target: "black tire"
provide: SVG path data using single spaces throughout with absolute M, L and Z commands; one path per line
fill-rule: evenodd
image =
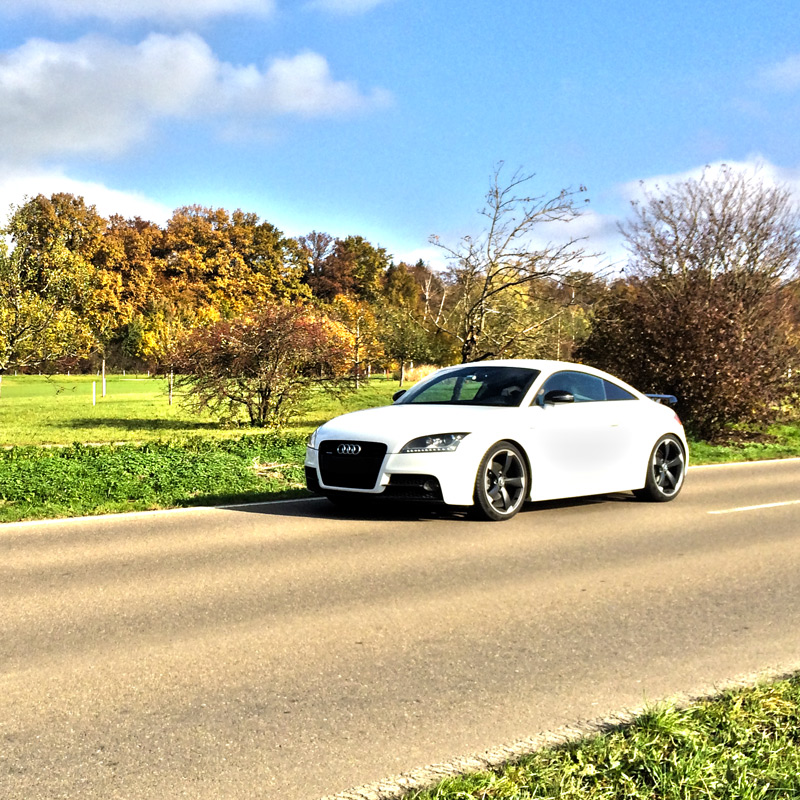
M 474 495 L 474 515 L 481 519 L 495 521 L 510 519 L 520 510 L 529 493 L 530 480 L 526 461 L 519 449 L 508 441 L 499 441 L 488 450 L 481 461 L 476 477 Z
M 665 502 L 673 500 L 679 494 L 684 482 L 686 465 L 685 452 L 682 444 L 678 438 L 669 434 L 661 437 L 654 446 L 648 462 L 646 482 L 644 488 L 635 490 L 633 495 L 642 500 L 652 502 Z

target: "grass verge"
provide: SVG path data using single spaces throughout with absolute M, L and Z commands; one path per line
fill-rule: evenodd
M 0 451 L 0 522 L 188 506 L 255 501 L 304 495 L 303 459 L 305 450 L 305 435 L 262 434 L 220 441 L 198 438 L 180 442 L 157 442 L 102 446 L 74 445 L 62 448 L 18 447 Z
M 671 707 L 650 709 L 631 724 L 606 733 L 535 753 L 499 769 L 445 780 L 433 789 L 409 793 L 407 800 L 531 800 L 536 797 L 557 800 L 796 800 L 800 795 L 800 675 L 789 679 L 749 689 L 727 692 L 717 698 L 682 709 Z

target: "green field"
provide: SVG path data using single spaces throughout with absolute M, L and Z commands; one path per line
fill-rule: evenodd
M 169 405 L 167 379 L 137 375 L 115 375 L 106 377 L 106 396 L 102 397 L 102 382 L 100 376 L 23 376 L 5 375 L 0 386 L 0 446 L 90 443 L 139 442 L 203 436 L 230 438 L 253 432 L 249 427 L 224 426 L 207 416 L 197 416 L 182 405 L 179 392 L 174 395 L 173 404 Z M 381 376 L 372 378 L 369 384 L 339 400 L 320 393 L 313 397 L 302 417 L 291 429 L 309 433 L 315 427 L 335 415 L 359 408 L 389 403 L 399 384 Z M 92 403 L 93 382 L 95 384 L 96 404 Z

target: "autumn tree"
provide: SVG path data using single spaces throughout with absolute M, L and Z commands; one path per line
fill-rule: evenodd
M 800 362 L 792 337 L 785 286 L 797 277 L 800 260 L 800 215 L 787 187 L 766 184 L 758 176 L 723 167 L 717 171 L 707 169 L 700 178 L 669 185 L 663 191 L 645 192 L 643 200 L 634 204 L 631 218 L 620 227 L 631 254 L 626 279 L 614 286 L 596 314 L 591 335 L 579 352 L 581 358 L 614 372 L 645 391 L 667 392 L 678 396 L 685 421 L 695 434 L 708 439 L 723 430 L 728 423 L 768 417 L 770 407 L 789 391 Z
M 430 273 L 421 261 L 413 267 L 401 262 L 397 264 L 391 264 L 384 274 L 378 311 L 379 334 L 385 355 L 391 362 L 396 362 L 400 369 L 400 384 L 404 384 L 406 363 L 414 361 L 436 362 L 442 354 L 435 347 L 434 337 L 424 327 L 422 319 L 424 307 L 424 285 Z
M 187 402 L 197 410 L 207 410 L 224 420 L 237 421 L 244 413 L 253 427 L 282 426 L 294 415 L 314 386 L 330 391 L 339 391 L 349 383 L 350 349 L 351 343 L 345 330 L 317 310 L 297 305 L 270 304 L 247 315 L 193 330 L 182 338 L 177 347 L 174 362 L 180 375 L 175 380 L 186 392 Z
M 303 276 L 303 281 L 319 296 L 320 282 L 324 280 L 327 260 L 332 254 L 335 240 L 332 236 L 323 232 L 311 231 L 308 235 L 299 237 L 297 241 L 304 267 Z M 331 296 L 336 296 L 335 290 Z
M 229 214 L 225 209 L 188 206 L 176 210 L 167 224 L 159 254 L 163 265 L 162 292 L 170 294 L 175 301 L 198 309 L 213 308 L 218 317 L 233 317 L 269 301 L 290 302 L 309 294 L 302 283 L 303 266 L 296 243 L 286 237 L 270 223 L 258 220 L 257 215 L 239 211 Z
M 79 310 L 87 293 L 90 279 L 85 263 L 77 259 L 62 246 L 56 244 L 50 249 L 46 270 L 39 269 L 40 264 L 26 259 L 23 251 L 16 248 L 9 252 L 8 244 L 0 240 L 0 376 L 11 367 L 40 367 L 68 357 L 77 358 L 87 355 L 95 344 L 94 338 L 81 318 Z
M 338 295 L 350 295 L 359 300 L 374 301 L 378 295 L 383 275 L 390 263 L 390 258 L 384 248 L 376 247 L 361 236 L 350 236 L 330 242 L 325 234 L 312 233 L 300 240 L 306 259 L 306 281 L 315 296 L 330 303 Z
M 96 343 L 96 337 L 106 310 L 103 306 L 105 296 L 90 261 L 102 234 L 104 221 L 80 199 L 63 193 L 47 198 L 40 195 L 13 209 L 9 221 L 1 233 L 11 242 L 0 241 L 0 375 L 11 366 L 41 366 L 66 357 L 80 357 L 86 355 Z
M 556 279 L 576 269 L 586 254 L 580 239 L 566 234 L 557 243 L 542 238 L 545 226 L 557 223 L 565 231 L 564 224 L 574 220 L 581 214 L 576 204 L 577 196 L 586 189 L 564 190 L 553 196 L 527 194 L 527 186 L 534 176 L 516 171 L 507 183 L 502 182 L 502 164 L 495 170 L 482 212 L 486 226 L 477 236 L 464 236 L 456 246 L 445 245 L 436 235 L 430 241 L 445 252 L 450 265 L 445 275 L 445 290 L 439 298 L 429 298 L 426 309 L 426 321 L 429 327 L 448 335 L 458 343 L 462 362 L 498 357 L 509 353 L 527 337 L 534 335 L 547 321 L 531 314 L 526 301 L 534 283 L 547 279 Z
M 382 357 L 382 348 L 378 337 L 379 327 L 375 312 L 367 302 L 342 295 L 336 297 L 330 307 L 331 316 L 349 333 L 351 356 L 351 372 L 355 385 L 355 389 L 359 387 L 361 377 L 369 370 L 369 365 Z

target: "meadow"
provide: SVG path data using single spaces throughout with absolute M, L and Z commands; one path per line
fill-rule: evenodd
M 5 375 L 0 386 L 0 446 L 95 444 L 184 440 L 191 437 L 232 438 L 260 432 L 248 427 L 222 425 L 208 416 L 199 416 L 182 405 L 180 393 L 176 392 L 170 406 L 167 378 L 142 375 L 115 375 L 106 376 L 106 396 L 102 397 L 102 379 L 97 375 L 49 376 Z M 331 417 L 350 410 L 388 403 L 400 384 L 383 376 L 376 376 L 358 390 L 339 399 L 320 393 L 311 398 L 299 419 L 289 427 L 288 432 L 308 433 Z M 93 383 L 96 401 L 93 406 Z

